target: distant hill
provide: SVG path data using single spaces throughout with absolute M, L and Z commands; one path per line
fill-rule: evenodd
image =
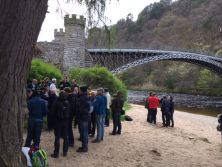
M 119 20 L 116 24 L 109 27 L 91 29 L 87 41 L 88 48 L 142 48 L 156 49 L 173 50 L 186 51 L 198 53 L 204 53 L 210 55 L 222 56 L 222 0 L 178 0 L 174 2 L 170 0 L 161 0 L 160 2 L 154 3 L 147 6 L 141 11 L 136 21 L 134 23 L 132 14 L 130 14 L 124 19 Z M 146 89 L 150 88 L 181 92 L 187 92 L 213 94 L 222 94 L 221 79 L 207 70 L 186 63 L 164 62 L 157 62 L 146 65 L 135 68 L 141 72 L 140 74 L 135 73 L 134 69 L 129 70 L 121 76 L 129 87 L 136 88 L 142 87 Z M 214 86 L 214 90 L 210 89 Z M 129 75 L 132 77 L 125 77 Z

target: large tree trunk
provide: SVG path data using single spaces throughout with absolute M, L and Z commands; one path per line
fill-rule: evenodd
M 23 97 L 28 72 L 30 68 L 30 64 L 32 57 L 32 51 L 37 40 L 38 35 L 47 10 L 47 4 L 48 0 L 0 0 L 0 167 L 22 167 L 21 156 L 21 147 L 23 143 L 23 115 L 25 102 Z

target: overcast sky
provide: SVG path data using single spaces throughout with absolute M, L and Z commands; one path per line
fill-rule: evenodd
M 49 0 L 49 7 L 48 9 L 49 13 L 47 13 L 45 20 L 43 23 L 40 34 L 38 40 L 39 41 L 50 41 L 54 39 L 53 34 L 54 36 L 54 29 L 57 28 L 63 28 L 63 17 L 66 13 L 70 14 L 85 15 L 86 11 L 84 7 L 82 7 L 77 4 L 66 4 L 62 2 L 65 0 L 59 0 L 60 4 L 60 5 L 58 5 L 57 0 Z M 134 20 L 136 20 L 138 15 L 145 7 L 151 3 L 160 1 L 158 0 L 119 0 L 119 2 L 112 0 L 110 5 L 109 3 L 106 9 L 105 16 L 106 16 L 110 19 L 112 24 L 114 24 L 119 20 L 122 18 L 126 18 L 126 16 L 130 13 L 134 14 L 133 15 Z M 61 13 L 61 9 L 58 13 L 56 10 L 60 6 L 60 10 L 61 8 L 63 12 Z

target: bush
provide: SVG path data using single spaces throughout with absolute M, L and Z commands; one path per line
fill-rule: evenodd
M 78 68 L 70 70 L 69 75 L 70 73 L 70 78 L 75 78 L 78 82 L 79 84 L 83 84 L 88 86 L 93 89 L 101 87 L 104 88 L 108 88 L 110 93 L 113 94 L 119 91 L 123 94 L 124 100 L 128 99 L 127 98 L 127 89 L 123 82 L 115 76 L 109 71 L 106 68 L 102 67 L 93 67 L 89 68 Z
M 55 66 L 51 64 L 43 62 L 43 60 L 39 59 L 33 59 L 31 65 L 31 69 L 29 74 L 29 78 L 27 79 L 32 80 L 34 78 L 38 80 L 42 80 L 44 77 L 55 78 L 59 81 L 60 80 L 63 78 L 62 72 Z
M 210 71 L 206 69 L 204 69 L 200 71 L 200 74 L 198 79 L 196 88 L 198 93 L 201 94 L 212 95 L 221 96 L 222 92 L 222 88 L 221 85 L 222 79 L 217 75 Z

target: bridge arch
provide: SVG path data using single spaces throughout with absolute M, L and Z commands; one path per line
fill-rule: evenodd
M 216 65 L 213 64 L 217 62 L 213 62 L 215 61 L 207 62 L 202 60 L 194 59 L 178 58 L 166 58 L 165 55 L 157 55 L 159 56 L 150 57 L 138 60 L 135 61 L 124 65 L 112 70 L 112 73 L 116 74 L 119 73 L 123 72 L 131 68 L 141 65 L 149 63 L 156 61 L 167 60 L 176 61 L 180 61 L 189 63 L 197 65 L 207 69 L 213 72 L 214 72 L 222 77 L 222 72 L 221 68 Z
M 216 73 L 220 76 L 222 77 L 222 59 L 216 57 L 198 54 L 185 52 L 165 51 L 152 50 L 136 49 L 88 49 L 88 52 L 91 60 L 94 65 L 96 64 L 107 67 L 109 69 L 115 74 L 123 72 L 128 69 L 144 64 L 146 64 L 151 62 L 164 60 L 181 61 L 186 62 L 200 66 L 201 66 L 210 70 Z

